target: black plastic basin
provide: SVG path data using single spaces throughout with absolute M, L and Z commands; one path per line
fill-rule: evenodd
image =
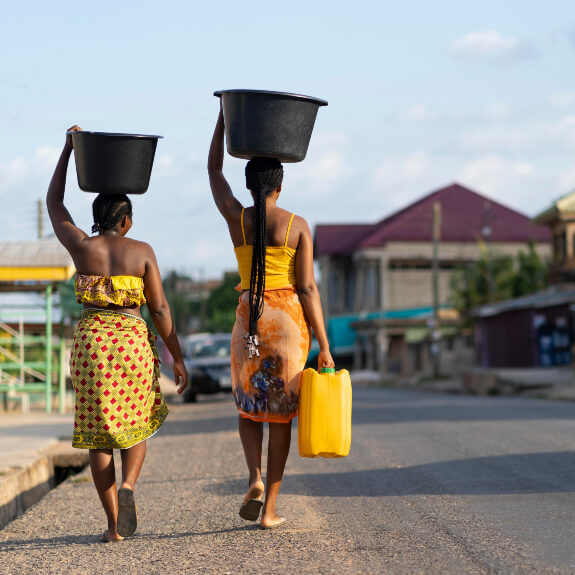
M 239 89 L 218 91 L 213 94 L 222 98 L 228 154 L 238 158 L 249 159 L 256 157 L 272 157 L 284 162 L 300 162 L 305 158 L 319 107 L 328 105 L 326 101 L 307 96 L 278 92 Z
M 120 193 L 133 194 L 142 194 L 148 189 L 157 142 L 161 136 L 91 132 L 81 132 L 71 132 L 73 142 L 77 175 L 79 186 L 83 191 L 108 194 Z

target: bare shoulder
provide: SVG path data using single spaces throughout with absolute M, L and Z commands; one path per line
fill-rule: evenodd
M 302 246 L 303 243 L 309 243 L 311 240 L 311 232 L 307 221 L 302 217 L 294 213 L 288 244 L 289 246 L 296 249 Z
M 125 238 L 126 241 L 129 242 L 130 249 L 138 249 L 144 251 L 152 252 L 154 251 L 152 247 L 149 243 L 131 238 Z
M 302 233 L 306 233 L 311 234 L 310 228 L 308 223 L 306 219 L 301 216 L 294 214 L 293 222 L 292 223 L 292 227 L 296 230 Z
M 130 252 L 148 260 L 155 260 L 156 256 L 154 250 L 150 244 L 146 242 L 130 238 L 125 238 L 129 243 L 126 244 Z

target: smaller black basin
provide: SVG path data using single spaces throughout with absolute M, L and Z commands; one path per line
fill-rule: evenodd
M 80 131 L 82 132 L 71 132 L 72 136 L 78 182 L 79 186 L 83 191 L 108 194 L 142 194 L 148 189 L 157 142 L 160 136 Z

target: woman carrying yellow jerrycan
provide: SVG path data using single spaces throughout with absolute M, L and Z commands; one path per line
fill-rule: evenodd
M 305 220 L 276 205 L 282 189 L 283 167 L 277 159 L 256 158 L 249 161 L 246 167 L 246 185 L 253 197 L 253 206 L 245 208 L 233 194 L 222 172 L 224 153 L 224 118 L 221 108 L 209 152 L 208 168 L 212 192 L 217 208 L 226 220 L 238 262 L 241 279 L 241 290 L 232 337 L 232 380 L 234 396 L 239 413 L 239 432 L 249 473 L 249 487 L 240 509 L 240 517 L 256 522 L 263 506 L 260 524 L 263 529 L 277 528 L 286 521 L 276 511 L 276 502 L 291 442 L 291 421 L 297 415 L 301 374 L 309 352 L 312 328 L 320 347 L 318 367 L 334 368 L 325 329 L 319 292 L 314 278 L 312 234 Z M 262 479 L 261 466 L 264 421 L 269 424 L 268 463 L 265 487 Z M 261 501 L 265 490 L 265 501 Z

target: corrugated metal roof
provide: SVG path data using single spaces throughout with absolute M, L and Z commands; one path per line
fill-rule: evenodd
M 314 242 L 314 251 L 317 255 L 340 254 L 346 254 L 351 253 L 356 245 L 376 228 L 377 224 L 332 224 L 328 225 L 320 225 L 316 226 Z
M 73 260 L 65 248 L 56 239 L 45 239 L 33 241 L 0 242 L 0 267 L 58 267 L 65 268 L 73 266 Z
M 521 297 L 481 306 L 477 308 L 473 311 L 473 315 L 481 318 L 495 316 L 506 312 L 524 309 L 541 309 L 571 303 L 575 303 L 575 288 L 552 287 L 547 290 Z
M 432 242 L 433 205 L 436 201 L 441 204 L 442 212 L 441 241 L 452 242 L 476 242 L 482 238 L 482 232 L 487 222 L 490 228 L 490 242 L 515 242 L 526 243 L 531 240 L 542 242 L 549 242 L 552 237 L 548 228 L 534 223 L 526 216 L 456 183 L 431 193 L 388 217 L 376 224 L 348 226 L 344 225 L 317 225 L 316 230 L 316 255 L 342 253 L 350 253 L 363 248 L 380 247 L 391 241 L 408 242 Z M 353 228 L 354 233 L 346 233 L 346 228 Z

